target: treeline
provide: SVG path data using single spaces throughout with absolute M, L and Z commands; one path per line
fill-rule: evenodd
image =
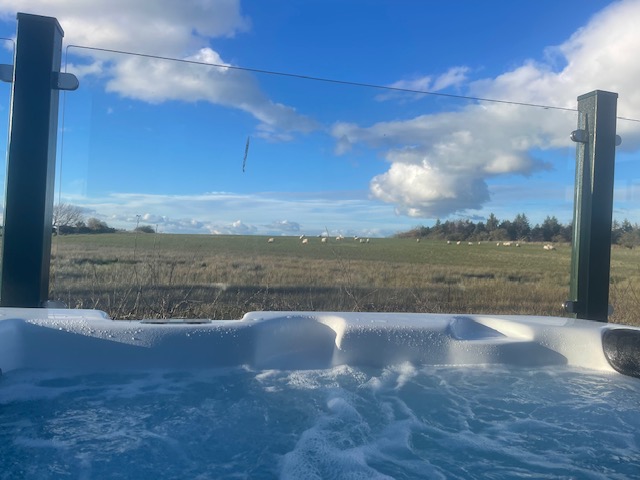
M 542 223 L 531 226 L 527 216 L 523 213 L 519 214 L 512 220 L 499 220 L 492 212 L 487 220 L 475 223 L 469 220 L 442 221 L 438 219 L 432 227 L 419 226 L 405 232 L 398 233 L 395 237 L 404 238 L 414 238 L 457 241 L 517 241 L 546 242 L 559 243 L 572 241 L 572 224 L 561 224 L 555 216 L 547 216 Z M 614 221 L 612 227 L 612 244 L 622 245 L 631 248 L 640 244 L 640 226 L 632 224 L 626 219 L 622 222 Z
M 67 235 L 70 234 L 91 234 L 114 233 L 120 230 L 118 230 L 110 226 L 105 222 L 94 217 L 85 220 L 83 211 L 80 207 L 69 204 L 61 203 L 54 205 L 53 213 L 53 234 Z M 155 233 L 156 230 L 150 225 L 138 225 L 134 230 L 135 232 L 146 233 Z
M 54 233 L 63 235 L 70 234 L 113 233 L 117 231 L 115 228 L 109 227 L 107 223 L 96 218 L 89 218 L 86 222 L 81 220 L 72 225 L 64 225 L 54 226 Z

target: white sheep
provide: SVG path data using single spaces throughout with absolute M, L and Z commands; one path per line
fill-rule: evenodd
M 275 241 L 276 240 L 272 237 L 268 239 L 268 243 L 274 243 Z
M 308 244 L 308 238 L 303 238 L 302 240 L 302 244 Z
M 451 241 L 449 240 L 447 240 L 447 245 L 451 245 Z
M 328 238 L 326 237 L 322 237 L 321 240 L 322 243 L 326 243 L 328 242 Z

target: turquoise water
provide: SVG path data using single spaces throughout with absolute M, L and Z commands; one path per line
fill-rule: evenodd
M 26 371 L 11 372 L 0 378 L 0 479 L 31 478 L 115 479 L 322 478 L 374 479 L 451 478 L 628 478 L 640 475 L 640 381 L 625 377 L 561 368 L 528 370 L 503 367 L 418 367 L 408 364 L 382 369 L 343 367 L 319 371 L 255 371 L 247 368 L 85 375 Z

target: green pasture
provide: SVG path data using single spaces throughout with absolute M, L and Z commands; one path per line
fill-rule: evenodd
M 318 237 L 308 237 L 306 245 L 297 237 L 273 237 L 273 243 L 263 236 L 220 236 L 118 233 L 114 234 L 58 236 L 53 240 L 52 296 L 72 306 L 103 309 L 116 318 L 161 317 L 173 316 L 215 318 L 239 318 L 248 310 L 416 311 L 429 312 L 562 315 L 561 303 L 568 298 L 571 245 L 557 245 L 555 250 L 545 251 L 542 244 L 524 243 L 507 247 L 494 242 L 451 244 L 446 242 L 393 238 L 371 238 L 368 243 L 348 238 L 338 241 L 331 237 L 325 244 Z M 610 321 L 635 323 L 640 283 L 638 250 L 614 248 L 612 252 L 611 299 L 615 312 Z

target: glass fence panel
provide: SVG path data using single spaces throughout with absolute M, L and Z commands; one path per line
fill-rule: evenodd
M 63 144 L 59 166 L 51 295 L 72 307 L 100 308 L 115 318 L 167 317 L 238 318 L 250 310 L 394 311 L 563 315 L 561 304 L 568 298 L 576 150 L 568 135 L 577 127 L 576 99 L 530 105 L 465 98 L 449 91 L 436 95 L 340 81 L 326 81 L 198 63 L 73 47 L 68 49 L 67 69 L 80 77 L 80 89 L 64 96 Z M 617 183 L 637 178 L 633 157 L 638 146 L 622 141 Z M 637 209 L 617 195 L 616 214 L 635 225 Z
M 0 223 L 3 231 L 4 223 L 5 198 L 4 194 L 6 187 L 7 153 L 10 111 L 11 103 L 11 83 L 7 82 L 0 82 L 0 132 L 7 132 L 0 135 L 0 188 L 3 193 L 0 197 L 0 213 L 2 216 Z M 9 65 L 13 65 L 13 60 L 15 45 L 15 41 L 8 39 L 0 39 L 0 64 Z M 0 251 L 2 251 L 2 245 L 3 237 L 2 232 L 0 232 Z M 0 269 L 1 267 L 2 259 L 0 255 Z
M 612 312 L 608 320 L 617 323 L 640 325 L 640 319 L 637 313 L 640 309 L 640 263 L 638 259 L 640 240 L 640 167 L 638 163 L 640 146 L 640 121 L 628 119 L 637 117 L 634 112 L 625 110 L 623 103 L 618 109 L 618 114 L 623 118 L 618 118 L 616 129 L 621 141 L 616 150 L 614 200 L 612 235 L 612 247 L 609 301 Z

